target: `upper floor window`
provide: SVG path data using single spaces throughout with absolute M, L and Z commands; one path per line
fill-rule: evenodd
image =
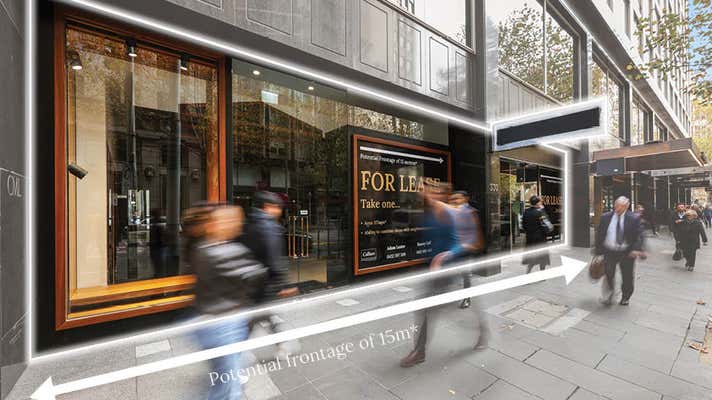
M 467 23 L 466 0 L 387 0 L 395 4 L 408 13 L 420 19 L 426 23 L 452 39 L 464 45 L 467 45 Z
M 591 93 L 592 97 L 603 96 L 607 98 L 608 109 L 607 107 L 609 125 L 608 130 L 609 136 L 603 140 L 592 141 L 591 147 L 593 151 L 607 148 L 620 147 L 622 138 L 621 113 L 621 108 L 622 86 L 604 64 L 595 60 L 591 70 Z
M 487 5 L 489 15 L 493 18 L 498 30 L 499 47 L 499 66 L 548 95 L 560 101 L 571 101 L 574 96 L 574 37 L 569 31 L 553 9 L 546 9 L 541 1 L 533 0 L 521 0 L 501 1 L 491 0 Z

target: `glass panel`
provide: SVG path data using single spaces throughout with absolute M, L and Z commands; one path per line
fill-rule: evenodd
M 546 60 L 547 78 L 547 94 L 563 102 L 573 101 L 574 63 L 574 41 L 572 36 L 560 26 L 556 20 L 547 12 L 546 21 L 546 46 L 547 56 Z
M 302 292 L 323 288 L 327 283 L 346 279 L 345 273 L 352 250 L 348 218 L 351 214 L 349 200 L 349 172 L 351 167 L 349 155 L 349 126 L 368 129 L 382 133 L 447 144 L 447 128 L 431 121 L 426 124 L 348 104 L 345 92 L 237 60 L 233 61 L 233 139 L 234 162 L 233 169 L 233 199 L 249 211 L 254 191 L 267 190 L 280 194 L 287 204 L 281 223 L 284 228 L 284 256 L 289 265 L 291 282 L 298 283 Z
M 465 45 L 467 44 L 466 15 L 466 0 L 388 0 L 410 14 L 415 16 L 449 37 Z
M 488 13 L 493 19 L 498 29 L 499 47 L 499 66 L 526 82 L 543 91 L 545 90 L 544 83 L 544 62 L 543 25 L 543 6 L 535 0 L 520 0 L 496 1 L 492 0 L 487 3 Z
M 70 26 L 66 32 L 68 70 L 67 77 L 67 161 L 70 166 L 68 177 L 68 256 L 70 292 L 120 283 L 189 273 L 180 267 L 180 211 L 198 201 L 208 199 L 208 188 L 215 192 L 219 182 L 218 155 L 218 129 L 217 68 L 193 61 L 183 65 L 188 69 L 181 70 L 180 56 L 142 46 L 135 48 L 132 58 L 126 41 Z M 85 177 L 77 171 L 87 170 Z
M 591 88 L 593 96 L 607 96 L 609 126 L 608 131 L 610 136 L 605 138 L 600 138 L 591 140 L 591 151 L 596 151 L 608 148 L 620 147 L 620 102 L 621 90 L 619 85 L 598 62 L 594 62 L 591 69 Z

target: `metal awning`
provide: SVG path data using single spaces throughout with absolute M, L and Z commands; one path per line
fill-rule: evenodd
M 650 143 L 642 145 L 625 147 L 598 151 L 593 153 L 593 162 L 609 160 L 621 159 L 625 161 L 625 168 L 626 172 L 636 172 L 662 170 L 693 167 L 703 167 L 705 160 L 703 155 L 698 149 L 691 138 L 683 138 L 664 142 Z

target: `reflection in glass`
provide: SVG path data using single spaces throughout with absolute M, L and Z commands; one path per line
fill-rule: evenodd
M 546 26 L 546 64 L 547 84 L 546 93 L 559 101 L 566 102 L 573 100 L 574 71 L 574 41 L 572 36 L 560 26 L 560 25 L 550 14 L 547 6 L 547 13 L 545 22 Z
M 180 70 L 180 55 L 139 45 L 136 49 L 136 57 L 129 57 L 126 41 L 71 26 L 66 31 L 67 51 L 73 63 L 81 62 L 81 69 L 68 67 L 66 76 L 67 134 L 67 163 L 77 165 L 89 172 L 83 178 L 67 173 L 69 293 L 76 295 L 83 290 L 126 282 L 178 275 L 187 272 L 179 270 L 180 226 L 181 210 L 208 197 L 208 188 L 216 189 L 219 179 L 217 164 L 218 128 L 217 70 L 214 66 L 195 61 L 189 62 L 187 71 Z
M 544 56 L 542 28 L 543 12 L 543 6 L 536 0 L 492 1 L 488 2 L 488 12 L 493 18 L 498 30 L 499 66 L 540 90 L 544 91 Z
M 619 83 L 613 78 L 611 74 L 596 61 L 593 64 L 591 70 L 591 91 L 593 96 L 603 96 L 607 97 L 607 109 L 609 125 L 608 130 L 609 135 L 603 138 L 598 138 L 590 140 L 590 151 L 596 151 L 611 148 L 617 148 L 621 146 L 620 111 L 620 106 L 621 88 Z
M 289 265 L 291 283 L 298 283 L 303 292 L 323 288 L 326 283 L 345 279 L 345 270 L 349 264 L 351 237 L 349 233 L 349 149 L 349 130 L 361 128 L 419 140 L 442 141 L 442 138 L 427 138 L 424 124 L 348 104 L 344 92 L 275 71 L 262 69 L 259 76 L 251 73 L 256 66 L 235 60 L 233 64 L 232 94 L 233 102 L 233 200 L 248 209 L 252 206 L 252 198 L 255 191 L 268 190 L 279 194 L 287 204 L 281 223 L 284 228 L 284 255 Z M 438 133 L 447 139 L 447 129 L 437 129 Z

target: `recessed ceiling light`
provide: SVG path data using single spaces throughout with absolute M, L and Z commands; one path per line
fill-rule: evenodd
M 258 70 L 254 70 L 252 71 L 253 75 L 258 76 L 262 73 Z
M 315 87 L 310 85 L 309 87 L 308 85 L 308 90 L 310 91 L 314 91 L 315 89 Z

